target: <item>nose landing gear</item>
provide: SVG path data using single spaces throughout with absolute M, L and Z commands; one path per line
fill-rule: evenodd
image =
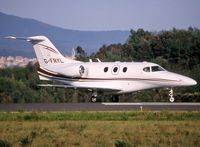
M 169 96 L 170 96 L 169 100 L 170 102 L 174 102 L 175 98 L 174 100 L 173 93 L 173 89 L 171 88 L 169 92 Z

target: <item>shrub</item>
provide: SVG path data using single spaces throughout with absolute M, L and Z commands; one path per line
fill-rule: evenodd
M 24 111 L 24 109 L 20 107 L 19 106 L 18 111 L 19 113 L 23 113 Z
M 117 140 L 116 139 L 115 146 L 116 147 L 131 147 L 131 145 L 123 141 Z
M 32 143 L 32 142 L 29 137 L 28 134 L 27 136 L 21 139 L 20 142 L 21 146 L 26 146 Z
M 28 135 L 20 140 L 21 147 L 22 146 L 26 146 L 32 143 L 33 141 L 34 138 L 35 140 L 37 133 L 33 131 L 29 134 L 31 135 Z
M 11 144 L 6 140 L 0 140 L 0 147 L 11 147 Z

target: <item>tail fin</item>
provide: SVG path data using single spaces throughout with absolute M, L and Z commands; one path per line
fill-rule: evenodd
M 40 67 L 45 67 L 51 65 L 56 65 L 65 63 L 69 63 L 78 62 L 78 61 L 70 59 L 68 59 L 61 54 L 51 42 L 47 37 L 43 36 L 35 36 L 26 38 L 20 37 L 13 37 L 11 36 L 6 38 L 13 39 L 19 39 L 26 40 L 32 43 L 38 60 L 40 65 Z

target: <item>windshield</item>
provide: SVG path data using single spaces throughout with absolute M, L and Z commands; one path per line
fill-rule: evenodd
M 161 71 L 165 71 L 162 67 L 158 66 L 152 66 L 151 69 L 152 67 L 152 72 Z
M 160 71 L 164 71 L 166 70 L 159 66 L 150 66 L 152 67 L 148 66 L 150 67 L 145 67 L 144 66 L 143 71 L 148 72 L 155 72 Z

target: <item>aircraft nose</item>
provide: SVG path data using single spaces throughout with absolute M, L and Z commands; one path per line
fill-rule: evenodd
M 188 84 L 192 86 L 192 85 L 196 85 L 198 83 L 196 81 L 190 78 L 190 81 L 189 79 Z
M 187 77 L 183 77 L 185 78 L 182 78 L 183 85 L 186 86 L 192 86 L 197 84 L 197 83 L 194 79 Z

